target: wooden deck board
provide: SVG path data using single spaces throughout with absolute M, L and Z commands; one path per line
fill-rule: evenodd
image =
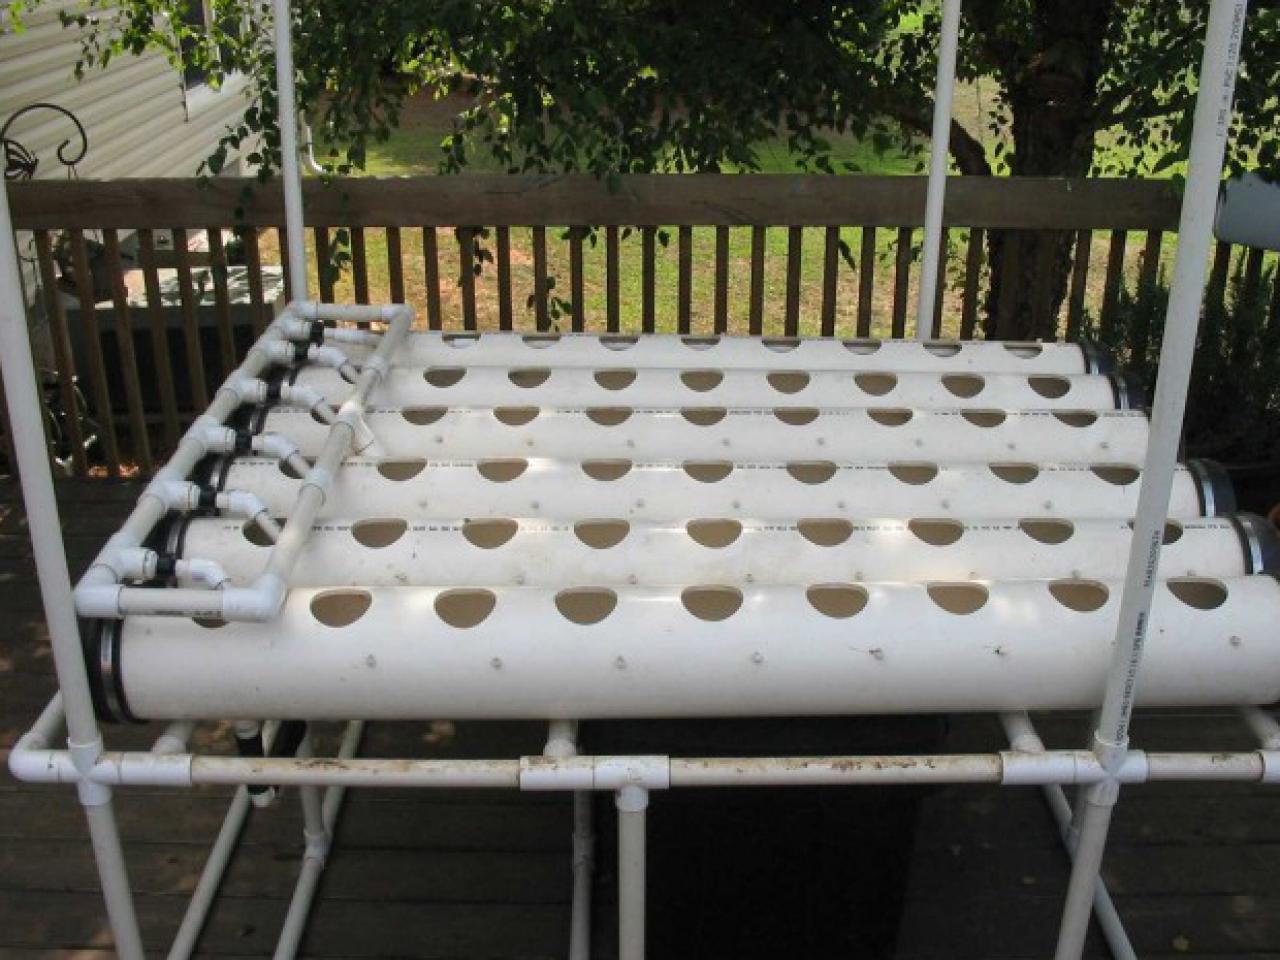
M 1037 790 L 963 786 L 937 790 L 688 791 L 654 796 L 650 817 L 651 957 L 1030 957 L 1050 954 L 1069 866 Z M 303 952 L 315 957 L 563 957 L 568 927 L 570 805 L 564 795 L 394 790 L 350 793 Z M 1280 957 L 1280 797 L 1252 785 L 1168 784 L 1126 788 L 1116 813 L 1105 873 L 1141 956 Z M 17 783 L 0 776 L 0 960 L 106 959 L 108 940 L 83 820 L 72 791 Z M 149 950 L 166 950 L 228 801 L 228 789 L 122 789 L 116 805 Z M 948 751 L 988 750 L 999 744 L 993 717 L 954 718 L 942 736 L 926 722 L 804 721 L 736 724 L 594 724 L 583 729 L 589 749 L 626 750 L 657 744 L 686 756 L 734 743 L 742 752 L 769 753 L 803 742 L 819 750 L 867 751 L 933 739 Z M 233 958 L 269 955 L 286 908 L 302 843 L 297 801 L 289 794 L 270 809 L 253 812 L 199 951 L 202 956 Z M 13 486 L 0 484 L 0 598 L 7 612 L 0 638 L 0 760 L 55 688 L 30 551 Z M 372 724 L 364 746 L 369 755 L 512 756 L 539 750 L 543 731 L 539 724 L 491 723 L 442 728 L 421 724 Z M 137 484 L 64 483 L 64 525 L 74 573 L 83 568 L 138 494 Z M 1248 734 L 1230 715 L 1154 714 L 1135 724 L 1134 744 L 1155 748 L 1250 748 Z M 599 797 L 596 957 L 614 957 L 612 804 Z M 1084 717 L 1049 717 L 1039 725 L 1051 746 L 1084 742 Z M 151 725 L 108 730 L 108 742 L 144 748 L 158 731 Z M 200 749 L 228 749 L 212 726 L 199 733 Z M 1089 955 L 1105 955 L 1095 930 Z

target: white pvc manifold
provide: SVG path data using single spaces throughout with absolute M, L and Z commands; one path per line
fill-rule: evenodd
M 343 584 L 370 586 L 528 586 L 554 588 L 569 584 L 615 585 L 770 584 L 872 579 L 891 581 L 1052 578 L 1121 579 L 1131 530 L 1124 520 L 962 522 L 958 520 L 818 520 L 769 523 L 696 517 L 684 523 L 649 524 L 602 518 L 570 523 L 528 519 L 506 522 L 375 519 L 354 522 L 335 521 L 317 526 L 289 579 L 290 586 L 318 588 Z M 1170 526 L 1172 542 L 1162 551 L 1160 575 L 1164 577 L 1238 577 L 1254 572 L 1234 520 L 1212 518 Z M 216 560 L 239 586 L 254 581 L 265 569 L 270 551 L 234 521 L 209 517 L 189 522 L 182 537 L 186 554 Z
M 1062 585 L 1035 581 L 955 584 L 819 583 L 810 587 L 573 589 L 561 592 L 529 588 L 460 591 L 416 588 L 293 590 L 276 622 L 209 627 L 189 620 L 134 617 L 123 622 L 120 654 L 125 699 L 134 716 L 175 718 L 277 714 L 323 718 L 417 719 L 443 715 L 462 719 L 729 716 L 1078 709 L 1094 703 L 1108 663 L 1119 593 L 1117 583 L 1094 585 L 1071 581 Z M 1270 703 L 1280 697 L 1280 583 L 1270 576 L 1162 585 L 1152 618 L 1152 642 L 1138 699 L 1151 707 Z
M 419 407 L 406 409 L 368 409 L 366 420 L 386 457 L 413 457 L 437 451 L 452 459 L 477 459 L 520 455 L 570 459 L 613 458 L 660 459 L 705 456 L 710 449 L 744 460 L 837 459 L 884 460 L 934 458 L 940 460 L 1060 462 L 1120 461 L 1139 462 L 1146 452 L 1147 418 L 1140 412 L 1031 411 L 853 408 L 820 409 L 782 403 L 764 408 L 633 408 L 622 404 L 584 409 L 544 408 L 528 405 L 492 408 Z M 290 437 L 305 456 L 317 455 L 327 429 L 306 411 L 279 407 L 268 412 L 263 429 Z

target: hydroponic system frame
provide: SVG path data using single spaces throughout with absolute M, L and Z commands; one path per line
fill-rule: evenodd
M 916 344 L 600 338 L 443 337 L 413 333 L 411 308 L 329 306 L 308 301 L 289 0 L 273 0 L 290 274 L 296 295 L 219 391 L 73 591 L 45 445 L 7 198 L 0 200 L 0 357 L 60 691 L 11 752 L 10 769 L 22 780 L 74 784 L 86 814 L 117 953 L 130 960 L 144 956 L 112 805 L 117 786 L 236 784 L 236 793 L 168 956 L 190 956 L 250 807 L 280 787 L 296 787 L 304 812 L 306 851 L 275 956 L 296 954 L 347 787 L 487 788 L 574 793 L 572 958 L 589 955 L 592 794 L 611 791 L 618 809 L 620 956 L 645 955 L 645 812 L 654 791 L 714 786 L 986 783 L 1043 787 L 1074 862 L 1056 945 L 1058 958 L 1078 958 L 1093 914 L 1117 957 L 1134 955 L 1098 871 L 1121 784 L 1175 780 L 1280 781 L 1280 725 L 1263 709 L 1280 691 L 1280 642 L 1274 638 L 1280 588 L 1267 572 L 1264 536 L 1250 520 L 1212 519 L 1229 510 L 1205 468 L 1176 463 L 1246 9 L 1245 0 L 1211 0 L 1160 373 L 1147 422 L 1076 345 L 926 344 L 936 293 L 961 0 L 944 0 Z M 731 758 L 578 755 L 577 720 L 606 716 L 783 715 L 986 710 L 1001 715 L 1008 749 L 969 755 Z M 481 761 L 359 757 L 364 719 L 424 719 L 421 712 L 465 718 L 528 717 L 550 722 L 544 755 Z M 1260 744 L 1254 752 L 1154 753 L 1129 748 L 1128 733 L 1147 636 L 1158 636 L 1141 677 L 1143 703 L 1236 705 Z M 879 564 L 877 582 L 825 584 L 823 564 L 794 544 L 849 538 L 853 524 L 809 530 L 787 518 L 819 514 L 927 518 L 857 528 L 866 567 Z M 363 499 L 398 503 L 406 514 L 431 499 L 470 507 L 456 526 L 332 527 Z M 1093 741 L 1077 750 L 1046 750 L 1028 716 L 1031 709 L 1099 708 Z M 445 419 L 466 470 L 417 482 L 412 456 L 431 436 L 402 433 Z M 97 722 L 101 714 L 172 721 L 150 751 L 107 751 Z M 1142 463 L 1139 484 L 1096 469 L 1035 468 L 1024 461 L 1052 461 L 1059 433 L 1108 462 Z M 231 716 L 245 753 L 235 757 L 194 754 L 189 745 L 196 722 Z M 510 457 L 504 425 L 529 424 L 528 456 L 576 460 L 605 493 L 585 492 L 547 462 Z M 910 408 L 837 409 L 832 383 L 853 373 L 868 396 L 901 389 Z M 685 587 L 689 543 L 723 551 L 718 573 L 743 587 Z M 590 372 L 614 351 L 635 350 L 626 408 L 596 398 L 618 388 Z M 452 630 L 472 629 L 480 660 L 463 662 L 449 642 L 407 625 L 429 607 Z M 691 349 L 708 377 L 684 383 L 718 408 L 660 409 Z M 525 565 L 462 559 L 464 541 L 490 548 L 518 529 L 530 544 Z M 1046 546 L 1063 512 L 1077 517 L 1074 559 L 1010 546 L 1021 533 Z M 926 463 L 966 429 L 989 472 Z M 346 722 L 337 756 L 317 760 L 304 718 Z M 488 482 L 516 492 L 543 526 L 510 520 L 503 498 L 467 497 Z M 832 670 L 828 650 L 873 638 L 855 650 L 873 672 Z M 879 466 L 857 465 L 837 437 L 876 437 Z M 717 489 L 707 521 L 682 521 L 699 483 Z M 521 358 L 555 345 L 557 385 Z M 235 426 L 244 407 L 273 402 L 258 433 Z M 574 632 L 604 622 L 612 645 L 590 652 Z M 238 456 L 212 484 L 191 479 L 215 455 Z M 961 532 L 977 544 L 945 574 L 945 549 Z M 79 616 L 94 619 L 94 670 L 87 670 Z M 795 582 L 754 585 L 751 568 L 785 569 Z M 1059 385 L 1025 399 L 1028 372 Z M 491 370 L 440 365 L 450 350 Z M 169 550 L 156 547 L 156 530 L 176 516 Z M 603 569 L 617 590 L 577 586 Z M 714 436 L 728 461 L 697 459 Z M 631 521 L 594 521 L 620 502 Z M 438 409 L 420 401 L 423 378 L 436 389 Z M 302 373 L 284 383 L 269 372 L 302 364 Z M 618 554 L 619 529 L 643 538 Z M 814 406 L 774 407 L 781 392 Z M 356 544 L 391 550 L 374 563 Z M 944 498 L 918 493 L 937 476 Z M 1183 539 L 1162 551 L 1171 522 Z M 253 641 L 273 632 L 269 656 Z M 507 403 L 504 389 L 539 406 Z M 1081 787 L 1074 810 L 1063 791 Z

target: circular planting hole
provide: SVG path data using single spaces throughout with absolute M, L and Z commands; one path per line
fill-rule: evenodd
M 947 374 L 942 377 L 942 384 L 952 395 L 962 398 L 971 398 L 979 394 L 985 388 L 985 378 L 974 374 Z
M 310 603 L 310 610 L 314 618 L 323 625 L 335 628 L 346 627 L 358 621 L 370 608 L 373 596 L 367 591 L 346 589 L 325 591 L 314 596 Z
M 1098 414 L 1093 411 L 1054 411 L 1053 415 L 1060 422 L 1067 426 L 1075 428 L 1083 428 L 1091 426 L 1099 419 Z
M 732 544 L 740 537 L 743 527 L 740 522 L 730 519 L 694 519 L 686 523 L 686 531 L 693 540 L 702 546 L 715 549 L 724 548 Z
M 794 479 L 806 484 L 815 485 L 824 483 L 832 479 L 836 474 L 837 466 L 829 461 L 801 461 L 788 463 L 786 467 L 788 473 Z
M 877 339 L 869 339 L 863 338 L 861 339 L 844 340 L 842 344 L 847 351 L 859 355 L 870 355 L 876 353 L 882 347 L 882 342 Z
M 633 412 L 630 407 L 595 407 L 587 410 L 586 415 L 591 421 L 599 425 L 609 427 L 621 425 L 631 417 Z
M 442 335 L 442 342 L 451 347 L 457 349 L 461 349 L 473 346 L 480 340 L 481 334 L 477 333 L 449 333 Z
M 1166 522 L 1163 531 L 1163 545 L 1169 545 L 1175 543 L 1180 540 L 1184 532 L 1183 526 L 1178 522 L 1170 520 Z
M 798 520 L 797 527 L 798 531 L 806 540 L 815 545 L 825 547 L 834 547 L 846 542 L 851 536 L 853 529 L 852 523 L 846 520 L 838 518 L 813 518 Z
M 961 416 L 972 425 L 982 428 L 994 428 L 1003 424 L 1007 418 L 1006 412 L 989 409 L 981 409 L 979 410 L 968 410 L 962 411 Z
M 1005 342 L 1004 349 L 1015 356 L 1025 359 L 1030 359 L 1039 356 L 1043 351 L 1043 346 L 1035 342 Z
M 698 392 L 708 392 L 719 386 L 723 380 L 723 372 L 715 370 L 693 370 L 682 372 L 680 376 L 681 381 L 688 389 Z
M 1094 465 L 1089 468 L 1093 474 L 1107 483 L 1119 486 L 1127 486 L 1138 480 L 1140 473 L 1138 468 L 1126 465 Z
M 462 380 L 466 373 L 466 368 L 458 367 L 432 367 L 425 370 L 423 375 L 426 382 L 433 387 L 444 388 L 454 386 Z
M 869 599 L 867 591 L 859 586 L 851 584 L 817 584 L 806 589 L 806 597 L 815 610 L 828 617 L 838 619 L 846 619 L 854 616 L 864 609 Z
M 948 613 L 959 615 L 969 615 L 979 610 L 986 604 L 989 594 L 988 590 L 983 585 L 972 583 L 932 583 L 927 586 L 928 594 L 935 604 Z
M 1063 543 L 1073 536 L 1075 528 L 1071 521 L 1052 519 L 1028 519 L 1019 521 L 1019 527 L 1023 533 L 1038 542 L 1048 545 L 1055 545 Z
M 1049 590 L 1054 599 L 1067 608 L 1077 612 L 1087 613 L 1096 611 L 1105 605 L 1110 594 L 1106 586 L 1096 581 L 1077 579 L 1061 579 L 1049 583 Z
M 463 537 L 474 546 L 483 549 L 495 549 L 504 545 L 512 539 L 518 531 L 519 525 L 515 520 L 504 518 L 478 519 L 465 521 L 462 528 Z
M 527 334 L 522 336 L 523 343 L 531 348 L 540 349 L 544 349 L 552 346 L 560 341 L 561 337 L 559 334 L 547 333 L 541 333 L 537 334 Z
M 726 620 L 739 610 L 743 601 L 743 594 L 738 590 L 729 586 L 696 586 L 685 588 L 681 594 L 681 601 L 688 612 L 700 620 L 714 622 Z
M 786 407 L 782 408 L 774 408 L 774 415 L 782 423 L 793 426 L 804 426 L 813 422 L 819 417 L 819 409 L 810 407 Z
M 303 479 L 303 474 L 298 471 L 290 460 L 281 459 L 277 461 L 277 467 L 281 474 L 286 477 L 293 480 L 299 480 Z M 311 459 L 306 462 L 312 463 Z
M 574 524 L 574 532 L 579 541 L 592 548 L 600 550 L 615 547 L 626 538 L 630 530 L 630 524 L 624 520 L 608 519 L 581 520 Z
M 695 336 L 685 336 L 680 339 L 684 346 L 697 350 L 705 350 L 716 346 L 720 341 L 720 337 L 716 336 L 699 337 Z
M 496 407 L 493 412 L 496 419 L 503 424 L 510 426 L 521 426 L 526 425 L 538 417 L 540 413 L 540 408 L 533 406 L 520 406 L 516 407 Z
M 989 465 L 991 472 L 998 478 L 1008 483 L 1021 485 L 1029 483 L 1037 478 L 1040 472 L 1038 467 L 1032 464 L 1020 463 L 994 463 Z
M 633 384 L 637 375 L 635 369 L 623 368 L 616 368 L 596 371 L 594 375 L 595 382 L 602 388 L 613 391 L 624 390 Z
M 514 385 L 521 388 L 530 389 L 541 386 L 549 379 L 551 372 L 549 368 L 541 367 L 521 368 L 509 370 L 508 377 L 509 381 Z
M 507 459 L 491 459 L 479 461 L 477 465 L 478 472 L 487 480 L 500 483 L 509 482 L 518 478 L 528 469 L 528 461 L 520 458 L 511 458 Z
M 728 477 L 733 471 L 733 464 L 726 461 L 685 461 L 683 465 L 684 472 L 691 478 L 699 482 L 706 483 L 718 482 Z
M 629 349 L 637 344 L 639 338 L 635 336 L 625 336 L 611 335 L 599 337 L 600 344 L 607 349 L 617 351 L 621 351 Z
M 869 395 L 876 396 L 882 396 L 893 390 L 898 382 L 897 375 L 890 373 L 872 373 L 868 372 L 855 374 L 854 379 L 855 383 L 860 390 Z
M 562 590 L 555 597 L 555 604 L 561 615 L 573 623 L 586 626 L 601 622 L 613 612 L 617 605 L 617 594 L 608 588 L 585 587 Z
M 391 459 L 378 462 L 377 472 L 385 479 L 398 482 L 408 481 L 419 475 L 426 467 L 426 459 Z
M 274 545 L 274 541 L 269 538 L 258 523 L 251 520 L 244 523 L 241 528 L 242 535 L 251 544 L 258 547 L 270 547 Z
M 795 350 L 800 344 L 800 338 L 763 338 L 760 343 L 768 349 L 777 353 L 786 353 Z
M 1028 386 L 1039 396 L 1049 399 L 1057 399 L 1066 395 L 1070 389 L 1071 383 L 1067 378 L 1059 376 L 1038 375 L 1027 377 Z
M 704 427 L 714 425 L 725 419 L 726 413 L 725 408 L 709 407 L 705 408 L 682 408 L 680 412 L 683 418 L 691 424 Z
M 632 461 L 625 459 L 596 459 L 583 461 L 581 465 L 584 472 L 588 477 L 598 481 L 614 481 L 626 476 L 632 468 Z
M 1223 583 L 1213 580 L 1204 578 L 1184 577 L 1168 579 L 1167 586 L 1169 591 L 1183 603 L 1198 610 L 1206 611 L 1215 609 L 1225 603 L 1229 592 Z
M 894 463 L 888 465 L 888 472 L 901 482 L 911 485 L 923 485 L 932 481 L 940 473 L 937 465 L 930 463 Z
M 925 350 L 934 356 L 946 358 L 955 356 L 961 351 L 962 345 L 958 343 L 949 341 L 931 341 L 923 344 Z
M 867 411 L 868 416 L 875 422 L 883 426 L 896 427 L 905 425 L 913 419 L 913 410 L 902 408 L 887 407 L 871 409 Z
M 401 416 L 409 423 L 416 426 L 425 426 L 433 424 L 443 418 L 448 411 L 448 408 L 440 406 L 405 407 L 401 412 Z
M 958 541 L 963 535 L 966 527 L 958 521 L 946 519 L 914 519 L 908 522 L 908 529 L 919 539 L 923 542 L 934 546 L 948 546 Z
M 434 607 L 437 616 L 448 625 L 461 629 L 468 629 L 478 625 L 488 618 L 496 606 L 496 596 L 492 591 L 481 589 L 456 589 L 443 592 L 435 598 Z
M 794 394 L 806 388 L 810 381 L 810 374 L 799 371 L 779 371 L 767 374 L 767 382 L 778 392 L 786 394 Z
M 366 547 L 373 549 L 380 549 L 391 545 L 401 538 L 407 530 L 407 521 L 397 518 L 372 518 L 356 521 L 351 528 L 352 535 L 357 542 Z
M 219 629 L 227 625 L 227 621 L 221 618 L 199 617 L 190 618 L 194 624 L 205 629 Z

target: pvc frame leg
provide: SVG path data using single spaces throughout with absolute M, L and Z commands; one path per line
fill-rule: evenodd
M 1077 960 L 1082 954 L 1087 935 L 1107 839 L 1108 830 L 1115 801 L 1116 785 L 1105 783 L 1094 786 L 1082 806 L 1079 832 L 1074 853 L 1073 867 L 1065 900 L 1054 960 Z
M 573 796 L 574 825 L 572 855 L 573 893 L 569 948 L 569 960 L 589 960 L 591 934 L 592 880 L 594 864 L 593 808 L 594 796 L 592 791 L 576 791 Z
M 645 953 L 646 871 L 646 813 L 649 801 L 649 791 L 642 787 L 627 785 L 617 792 L 615 798 L 618 814 L 619 930 L 619 960 L 643 960 Z
M 110 794 L 108 790 L 99 802 L 83 804 L 108 918 L 114 940 L 116 954 L 123 960 L 144 960 L 145 955 L 141 940 L 138 924 Z

